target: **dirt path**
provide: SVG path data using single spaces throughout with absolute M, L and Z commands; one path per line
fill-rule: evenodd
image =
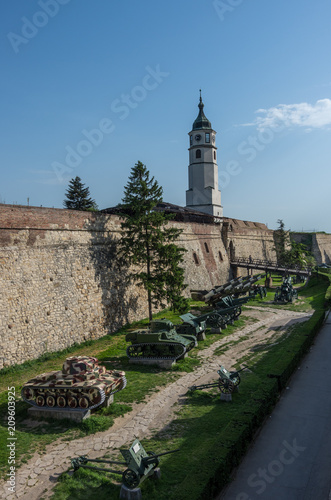
M 222 363 L 229 369 L 246 353 L 252 350 L 255 346 L 277 341 L 277 339 L 292 323 L 309 320 L 310 314 L 269 308 L 249 307 L 243 315 L 256 319 L 253 323 L 227 337 L 222 337 L 209 347 L 199 352 L 204 363 L 192 373 L 185 373 L 176 381 L 155 393 L 144 403 L 135 406 L 133 411 L 116 419 L 113 427 L 106 431 L 65 443 L 59 440 L 47 446 L 45 454 L 40 455 L 36 454 L 16 472 L 16 490 L 14 494 L 9 494 L 6 483 L 0 483 L 0 497 L 12 500 L 19 498 L 23 500 L 37 500 L 41 498 L 49 498 L 60 474 L 70 467 L 70 457 L 88 454 L 89 458 L 97 458 L 103 456 L 109 449 L 120 447 L 133 441 L 136 437 L 140 439 L 148 437 L 160 430 L 173 419 L 174 404 L 182 400 L 190 386 L 201 383 L 206 383 L 217 378 L 217 370 Z M 216 357 L 214 350 L 226 344 L 228 348 L 224 354 Z M 248 338 L 241 341 L 235 342 L 248 335 Z

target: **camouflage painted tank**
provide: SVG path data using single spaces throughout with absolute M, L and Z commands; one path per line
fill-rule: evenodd
M 196 336 L 189 334 L 179 334 L 171 321 L 163 319 L 164 320 L 156 320 L 151 322 L 151 326 L 149 330 L 137 330 L 126 335 L 126 341 L 131 341 L 132 345 L 128 347 L 126 351 L 129 358 L 150 359 L 171 359 L 175 360 L 180 358 L 187 352 L 197 345 Z
M 113 370 L 107 371 L 105 367 L 98 365 L 97 358 L 86 356 L 74 356 L 66 359 L 63 365 L 62 371 L 54 371 L 42 374 L 30 380 L 24 384 L 21 393 L 23 400 L 32 405 L 40 407 L 82 409 L 91 409 L 100 405 L 111 395 L 125 388 L 126 384 L 125 372 Z

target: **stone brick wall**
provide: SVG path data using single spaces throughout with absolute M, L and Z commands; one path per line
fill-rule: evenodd
M 116 260 L 116 241 L 120 236 L 120 221 L 117 216 L 57 209 L 0 205 L 0 368 L 40 356 L 43 352 L 60 350 L 77 342 L 97 338 L 114 331 L 124 324 L 147 316 L 146 297 L 143 290 L 134 285 L 125 285 L 126 269 L 120 268 Z M 184 230 L 178 243 L 187 249 L 184 265 L 188 296 L 190 289 L 210 289 L 229 277 L 229 262 L 220 235 L 220 227 L 216 225 L 173 222 L 178 227 Z
M 317 264 L 325 263 L 329 265 L 331 264 L 331 235 L 322 233 L 291 233 L 291 239 L 294 239 L 296 242 L 305 244 L 312 253 L 315 259 Z
M 270 260 L 275 261 L 276 257 L 274 238 L 274 232 L 268 229 L 265 224 L 248 221 L 243 221 L 236 219 L 225 218 L 223 228 L 223 239 L 229 255 L 229 257 L 240 257 L 249 258 L 250 256 L 254 259 Z
M 317 264 L 325 263 L 329 265 L 331 264 L 331 235 L 328 234 L 317 233 L 313 235 L 313 255 L 315 256 Z

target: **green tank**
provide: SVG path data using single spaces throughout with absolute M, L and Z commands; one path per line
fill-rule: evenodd
M 168 359 L 178 360 L 198 344 L 195 335 L 187 334 L 179 334 L 170 320 L 162 319 L 164 320 L 156 320 L 151 322 L 150 329 L 146 330 L 136 330 L 126 335 L 126 341 L 133 344 L 128 346 L 126 351 L 129 358 L 144 359 L 148 360 L 153 359 L 157 360 Z
M 124 371 L 111 370 L 109 371 L 103 366 L 98 365 L 98 359 L 90 356 L 73 356 L 66 359 L 61 370 L 44 373 L 33 378 L 24 384 L 21 393 L 22 399 L 33 406 L 49 408 L 74 409 L 91 409 L 101 405 L 109 396 L 125 388 L 127 382 Z

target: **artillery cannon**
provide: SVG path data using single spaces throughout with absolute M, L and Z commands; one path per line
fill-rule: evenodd
M 177 332 L 181 335 L 185 334 L 188 335 L 195 335 L 198 340 L 202 336 L 205 331 L 207 327 L 207 319 L 205 315 L 196 316 L 190 313 L 188 313 L 179 317 L 182 319 L 183 323 L 175 326 Z
M 254 298 L 259 294 L 261 299 L 265 298 L 267 294 L 267 291 L 265 287 L 261 285 L 253 285 L 251 289 L 249 291 L 249 298 Z
M 234 279 L 220 286 L 221 287 L 214 288 L 204 296 L 205 303 L 206 302 L 213 302 L 223 295 L 225 296 L 231 293 L 226 293 L 231 290 L 234 286 L 242 282 L 244 278 L 241 277 Z
M 219 375 L 219 379 L 217 382 L 206 384 L 199 385 L 197 386 L 195 385 L 189 388 L 190 391 L 193 391 L 208 388 L 214 387 L 218 387 L 221 393 L 226 394 L 231 394 L 234 390 L 239 385 L 241 380 L 239 373 L 249 367 L 245 366 L 241 370 L 234 371 L 230 371 L 226 370 L 223 366 L 220 366 L 220 370 L 216 371 Z
M 136 439 L 128 450 L 126 449 L 119 449 L 125 461 L 124 462 L 107 460 L 105 459 L 90 459 L 86 456 L 82 456 L 72 459 L 71 462 L 74 471 L 78 470 L 80 467 L 88 469 L 96 470 L 118 474 L 122 476 L 122 481 L 125 486 L 131 489 L 138 487 L 145 479 L 153 474 L 155 469 L 159 464 L 159 457 L 179 451 L 181 450 L 178 449 L 157 454 L 151 451 L 146 452 L 141 443 Z M 122 465 L 128 467 L 123 472 L 116 470 L 91 466 L 87 465 L 88 462 L 102 463 Z
M 212 304 L 227 296 L 245 294 L 257 281 L 263 277 L 262 273 L 257 275 L 251 276 L 241 277 L 231 281 L 219 287 L 212 290 L 204 296 L 205 301 Z
M 202 325 L 204 322 L 206 326 L 216 328 L 226 328 L 229 323 L 233 324 L 233 322 L 239 315 L 241 311 L 239 311 L 237 306 L 223 308 L 222 307 L 216 308 L 212 311 L 200 316 L 195 316 L 190 313 L 180 316 L 184 323 L 176 326 L 177 331 L 181 333 L 182 332 L 194 334 L 197 328 L 197 325 Z
M 257 275 L 249 277 L 247 277 L 246 281 L 243 283 L 241 287 L 237 287 L 237 290 L 235 290 L 235 294 L 239 294 L 237 295 L 243 294 L 249 292 L 249 291 L 256 282 L 261 279 L 264 275 L 260 274 Z
M 282 285 L 276 289 L 274 300 L 274 302 L 289 303 L 290 303 L 294 300 L 297 299 L 298 295 L 297 290 L 293 288 L 292 283 L 291 277 L 289 276 L 285 278 L 284 279 Z
M 128 346 L 126 352 L 129 358 L 144 360 L 163 360 L 168 359 L 177 360 L 184 356 L 186 353 L 197 345 L 197 341 L 195 335 L 183 333 L 179 334 L 170 320 L 163 319 L 161 320 L 155 320 L 151 322 L 150 329 L 146 330 L 136 330 L 126 335 L 126 341 L 131 341 L 132 345 Z

